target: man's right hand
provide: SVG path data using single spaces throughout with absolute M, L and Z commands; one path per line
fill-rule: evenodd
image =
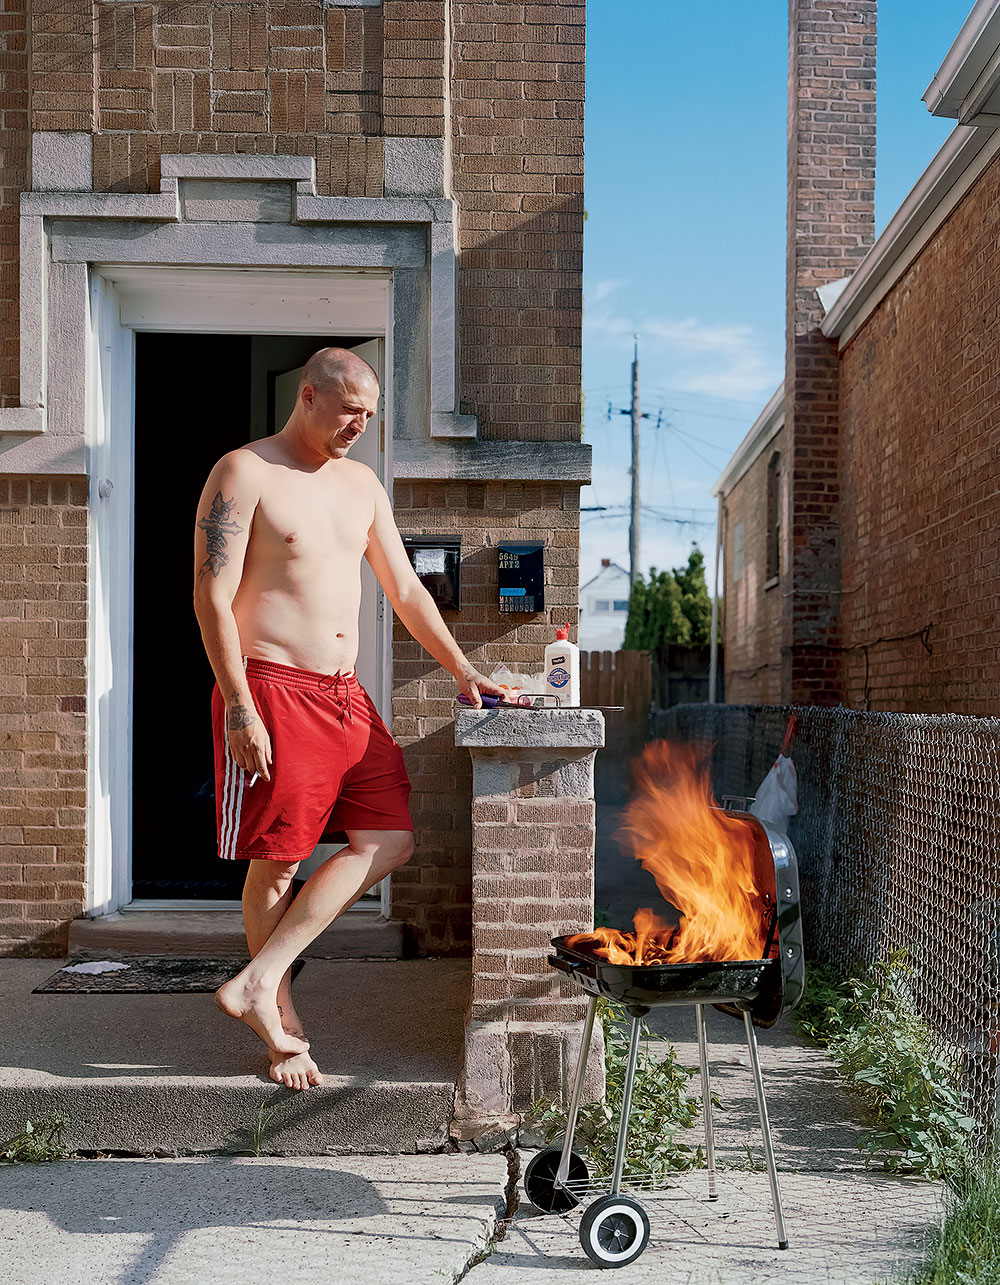
M 247 772 L 257 773 L 266 781 L 270 781 L 270 767 L 273 761 L 270 737 L 261 719 L 253 707 L 236 698 L 230 704 L 227 711 L 227 729 L 230 751 L 235 762 Z

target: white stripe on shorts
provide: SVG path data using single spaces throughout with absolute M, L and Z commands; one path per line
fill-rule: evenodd
M 229 819 L 229 805 L 231 792 L 233 761 L 229 755 L 228 740 L 224 730 L 224 740 L 226 763 L 226 769 L 224 779 L 222 811 L 222 818 L 219 839 L 219 858 L 225 858 L 228 837 Z
M 243 796 L 246 777 L 245 771 L 237 767 L 235 769 L 239 779 L 239 784 L 233 811 L 233 822 L 231 832 L 230 849 L 227 855 L 229 859 L 235 859 L 237 843 L 240 828 Z

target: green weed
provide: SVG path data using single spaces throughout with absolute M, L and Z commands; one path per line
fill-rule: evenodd
M 679 1135 L 694 1125 L 699 1113 L 700 1099 L 688 1091 L 688 1081 L 697 1071 L 680 1066 L 671 1047 L 663 1054 L 649 1048 L 650 1031 L 645 1022 L 641 1023 L 643 1041 L 638 1054 L 625 1165 L 626 1172 L 649 1174 L 660 1179 L 672 1172 L 704 1167 L 703 1147 L 686 1144 Z M 603 999 L 598 1001 L 598 1013 L 604 1030 L 606 1087 L 605 1101 L 581 1106 L 575 1138 L 593 1161 L 593 1177 L 597 1182 L 610 1176 L 613 1168 L 628 1056 L 630 1021 L 623 1009 Z M 533 1105 L 528 1117 L 549 1143 L 567 1129 L 567 1113 L 553 1101 L 543 1099 Z M 717 1097 L 713 1094 L 713 1104 L 722 1107 Z
M 923 1267 L 904 1276 L 905 1285 L 994 1285 L 1000 1278 L 1000 1174 L 995 1156 L 983 1161 L 967 1163 L 952 1176 L 946 1197 L 943 1222 L 931 1235 L 927 1260 Z
M 969 1143 L 977 1122 L 968 1112 L 968 1097 L 961 1086 L 959 1066 L 942 1050 L 938 1038 L 917 1009 L 910 982 L 912 970 L 901 950 L 856 977 L 844 982 L 829 969 L 812 967 L 811 981 L 797 1014 L 802 1030 L 826 1045 L 848 1080 L 861 1090 L 877 1112 L 878 1126 L 863 1133 L 858 1143 L 869 1164 L 878 1158 L 888 1171 L 918 1173 L 933 1178 L 945 1178 L 962 1170 L 969 1156 Z
M 15 1163 L 41 1163 L 66 1157 L 68 1153 L 62 1144 L 62 1134 L 70 1122 L 66 1115 L 53 1114 L 36 1123 L 28 1119 L 23 1131 L 0 1145 L 0 1161 Z

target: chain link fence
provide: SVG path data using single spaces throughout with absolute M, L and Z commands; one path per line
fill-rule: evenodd
M 807 957 L 829 963 L 846 972 L 904 948 L 914 969 L 913 990 L 919 1010 L 962 1064 L 983 1138 L 993 1134 L 997 1103 L 1000 1038 L 1000 719 L 764 706 L 683 705 L 653 714 L 653 737 L 711 744 L 715 795 L 753 795 L 779 753 L 790 715 L 797 715 L 793 756 L 799 780 L 799 811 L 789 826 L 799 863 Z

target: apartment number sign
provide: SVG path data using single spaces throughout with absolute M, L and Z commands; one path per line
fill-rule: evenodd
M 540 543 L 504 543 L 498 545 L 498 610 L 503 613 L 522 612 L 526 613 L 537 612 L 544 608 L 544 545 Z

